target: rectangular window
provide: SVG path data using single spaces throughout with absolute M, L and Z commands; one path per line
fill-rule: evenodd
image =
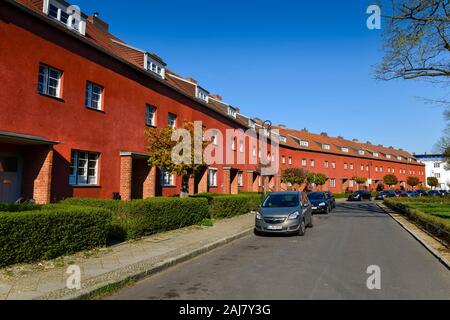
M 329 162 L 327 161 L 324 162 L 324 167 L 327 168 L 329 167 Z
M 369 165 L 366 166 L 366 171 L 369 171 Z
M 354 185 L 354 181 L 353 180 L 349 180 L 349 187 L 353 187 Z
M 280 136 L 279 140 L 281 141 L 279 142 L 286 143 L 287 140 L 285 136 Z
M 361 165 L 361 171 L 364 171 L 364 165 Z
M 239 187 L 243 187 L 243 175 L 242 173 L 238 173 L 238 185 Z
M 383 173 L 383 167 L 381 165 L 379 169 L 381 173 L 382 171 Z
M 386 154 L 386 158 L 389 159 L 391 159 L 391 155 L 390 154 Z
M 306 159 L 302 159 L 302 166 L 305 167 L 307 166 L 307 160 Z
M 145 121 L 147 126 L 156 126 L 156 107 L 150 105 L 146 105 L 146 119 Z
M 72 150 L 71 155 L 70 173 L 69 182 L 70 185 L 98 185 L 98 165 L 99 153 L 83 151 Z
M 348 164 L 346 163 L 344 163 L 344 170 L 347 170 L 348 168 Z
M 244 141 L 241 140 L 239 144 L 239 149 L 240 153 L 243 153 L 244 151 Z
M 309 142 L 304 140 L 301 140 L 300 143 L 301 146 L 308 147 L 309 146 Z
M 325 150 L 330 150 L 330 145 L 326 144 L 322 144 L 322 149 Z
M 292 165 L 292 159 L 291 155 L 288 159 L 289 166 L 290 165 Z
M 374 152 L 373 155 L 374 157 L 378 157 L 380 155 L 376 152 Z
M 227 112 L 228 110 L 228 115 L 234 118 L 238 117 L 237 116 L 237 110 L 229 106 Z
M 440 163 L 436 163 L 438 162 L 434 163 L 434 168 L 440 168 Z
M 336 186 L 336 179 L 330 179 L 330 186 L 331 188 L 335 188 Z
M 434 174 L 436 178 L 441 178 L 441 174 L 440 173 L 436 173 Z
M 253 146 L 252 149 L 252 156 L 255 157 L 256 157 L 256 149 L 257 151 L 256 146 Z
M 98 110 L 102 110 L 102 103 L 103 89 L 101 86 L 94 84 L 90 82 L 87 82 L 86 87 L 86 96 L 85 103 L 86 107 Z
M 176 128 L 177 122 L 177 116 L 171 113 L 169 113 L 168 116 L 168 127 L 174 129 Z
M 218 170 L 216 169 L 209 169 L 208 179 L 208 183 L 210 187 L 217 187 L 217 174 Z
M 378 172 L 378 166 L 376 166 L 375 169 L 376 172 Z
M 54 97 L 61 98 L 61 82 L 62 72 L 48 66 L 41 64 L 39 68 L 38 91 L 40 93 Z
M 360 150 L 358 151 L 359 155 L 364 155 L 365 154 L 364 150 Z
M 349 149 L 345 147 L 343 147 L 342 146 L 341 151 L 347 153 L 349 152 Z
M 282 164 L 285 164 L 286 163 L 286 159 L 284 155 L 283 155 L 281 159 L 282 159 Z
M 354 168 L 354 166 L 352 162 L 350 165 L 350 170 L 353 170 Z
M 333 161 L 332 164 L 332 169 L 335 169 L 336 167 L 336 162 Z
M 161 169 L 161 185 L 164 186 L 173 186 L 175 185 L 174 180 L 174 174 L 170 173 L 163 169 L 162 171 Z
M 314 160 L 310 160 L 310 166 L 313 167 L 315 166 L 315 161 Z

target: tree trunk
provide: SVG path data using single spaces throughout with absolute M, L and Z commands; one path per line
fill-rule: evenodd
M 180 198 L 188 198 L 189 196 L 189 175 L 183 175 L 182 178 L 182 183 L 180 193 Z

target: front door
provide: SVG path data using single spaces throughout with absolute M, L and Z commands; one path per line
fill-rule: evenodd
M 19 158 L 15 156 L 8 156 L 0 155 L 0 202 L 4 202 L 9 203 L 15 202 L 21 195 L 21 188 L 20 167 Z

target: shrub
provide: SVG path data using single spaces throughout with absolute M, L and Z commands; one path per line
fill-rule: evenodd
M 45 259 L 51 259 L 59 256 L 106 245 L 108 232 L 111 221 L 111 212 L 105 209 L 79 206 L 65 206 L 57 205 L 50 208 L 46 207 L 41 210 L 18 212 L 14 214 L 0 212 L 0 266 L 23 262 L 30 262 Z
M 207 199 L 197 198 L 189 198 L 185 199 L 177 198 L 153 198 L 145 200 L 137 200 L 126 202 L 121 202 L 116 212 L 113 217 L 113 226 L 117 232 L 123 231 L 126 239 L 134 239 L 153 234 L 159 232 L 172 230 L 200 223 L 204 219 L 209 217 L 208 210 L 208 203 Z
M 80 198 L 69 198 L 64 200 L 60 203 L 63 205 L 71 205 L 82 206 L 93 207 L 102 208 L 110 210 L 114 212 L 117 211 L 118 208 L 122 202 L 123 201 L 117 200 L 108 199 Z
M 261 195 L 227 195 L 225 196 L 221 196 L 213 197 L 209 207 L 209 212 L 212 218 L 227 218 L 244 214 L 254 211 L 258 210 L 261 202 Z
M 30 211 L 39 210 L 43 207 L 42 206 L 35 204 L 29 204 L 31 203 L 23 204 L 14 204 L 4 203 L 0 203 L 0 212 L 15 212 Z

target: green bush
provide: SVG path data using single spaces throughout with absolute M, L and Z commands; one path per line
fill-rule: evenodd
M 208 200 L 200 198 L 189 198 L 185 199 L 177 198 L 152 198 L 145 200 L 137 200 L 125 202 L 121 202 L 116 212 L 113 217 L 113 226 L 118 234 L 121 230 L 126 239 L 134 239 L 153 234 L 159 232 L 172 230 L 200 223 L 204 219 L 209 217 L 208 210 Z
M 212 218 L 227 218 L 244 214 L 254 211 L 258 210 L 261 202 L 261 196 L 257 194 L 255 195 L 228 195 L 213 197 L 210 203 L 209 207 L 209 211 Z
M 118 207 L 121 205 L 122 201 L 109 199 L 81 198 L 67 198 L 60 203 L 63 205 L 74 205 L 79 206 L 96 207 L 101 208 L 108 209 L 114 212 L 117 211 Z
M 31 262 L 43 259 L 51 259 L 59 256 L 106 245 L 111 221 L 111 211 L 99 208 L 76 206 L 65 206 L 57 205 L 50 208 L 46 207 L 41 210 L 19 212 L 12 214 L 4 212 L 0 212 L 0 266 L 24 262 Z
M 29 211 L 40 210 L 42 206 L 35 204 L 14 204 L 4 203 L 0 203 L 0 212 L 16 212 Z

